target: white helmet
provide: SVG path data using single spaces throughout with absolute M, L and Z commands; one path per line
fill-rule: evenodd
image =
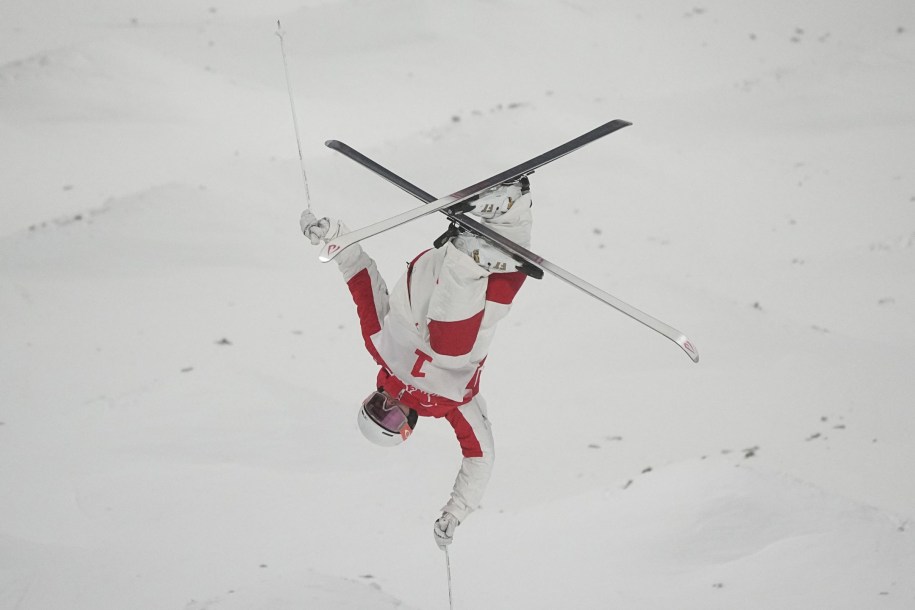
M 372 392 L 363 402 L 357 416 L 357 423 L 360 430 L 365 437 L 373 443 L 382 446 L 395 446 L 401 443 L 411 435 L 418 418 L 418 413 L 398 401 L 383 390 Z

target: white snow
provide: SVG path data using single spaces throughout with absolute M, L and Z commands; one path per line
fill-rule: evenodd
M 356 406 L 373 385 L 375 368 L 362 345 L 350 297 L 333 266 L 322 266 L 297 226 L 305 200 L 275 23 L 282 19 L 314 208 L 358 227 L 418 203 L 321 144 L 339 138 L 436 195 L 454 191 L 617 117 L 635 124 L 535 173 L 535 251 L 688 334 L 702 353 L 696 366 L 671 342 L 550 277 L 527 284 L 501 328 L 483 378 L 499 455 L 484 505 L 459 528 L 451 553 L 456 608 L 906 609 L 915 607 L 915 346 L 915 4 L 905 0 L 732 2 L 332 0 L 163 2 L 4 0 L 0 16 L 0 609 L 448 608 L 444 559 L 430 531 L 461 458 L 448 424 L 426 419 L 404 447 L 386 451 L 367 444 L 355 428 Z M 366 242 L 389 281 L 445 227 L 437 216 Z

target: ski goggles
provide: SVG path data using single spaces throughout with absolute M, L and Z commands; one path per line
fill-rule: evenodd
M 418 416 L 416 411 L 407 407 L 383 391 L 375 391 L 363 401 L 363 409 L 370 419 L 387 431 L 400 435 L 405 439 L 409 436 L 415 426 Z

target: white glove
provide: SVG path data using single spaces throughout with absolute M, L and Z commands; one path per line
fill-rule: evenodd
M 442 516 L 435 521 L 433 530 L 436 543 L 443 552 L 452 542 L 455 529 L 459 524 L 458 519 L 452 514 L 448 512 L 443 512 Z
M 515 182 L 507 185 L 500 185 L 483 192 L 477 200 L 473 202 L 474 208 L 470 213 L 486 219 L 492 219 L 502 215 L 510 209 L 519 200 L 522 195 L 522 188 L 519 182 Z
M 300 226 L 303 233 L 310 241 L 312 245 L 317 245 L 330 240 L 338 236 L 340 232 L 341 223 L 337 220 L 326 217 L 317 220 L 311 211 L 307 209 L 300 215 Z

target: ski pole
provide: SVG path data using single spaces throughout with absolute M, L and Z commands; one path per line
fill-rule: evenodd
M 280 44 L 283 60 L 285 76 L 292 114 L 297 146 L 305 189 L 307 210 L 311 210 L 311 202 L 308 182 L 302 150 L 296 111 L 289 73 L 286 53 L 283 39 L 284 32 L 281 27 L 280 20 L 278 20 L 276 34 L 280 40 Z
M 444 549 L 446 562 L 446 566 L 448 585 L 449 602 L 449 606 L 450 610 L 454 609 L 453 603 L 452 586 L 451 574 L 450 557 L 447 545 Z

